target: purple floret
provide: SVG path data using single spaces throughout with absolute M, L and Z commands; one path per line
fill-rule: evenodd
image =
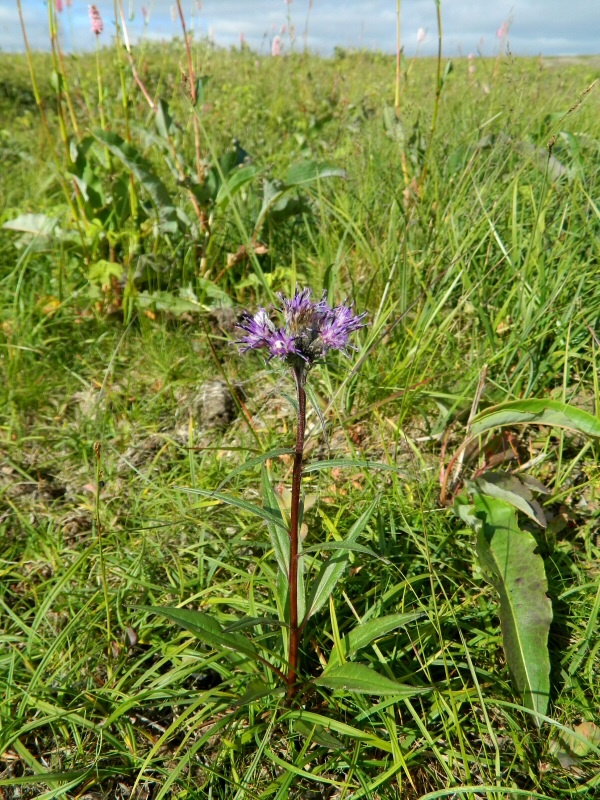
M 321 338 L 326 349 L 344 349 L 347 345 L 350 334 L 364 326 L 363 320 L 366 314 L 354 315 L 351 308 L 345 305 L 340 305 L 331 310 L 325 322 L 322 326 L 320 332 Z
M 254 317 L 247 315 L 243 322 L 239 323 L 238 327 L 247 333 L 237 342 L 240 346 L 240 352 L 244 352 L 250 349 L 260 349 L 269 345 L 269 339 L 275 330 L 275 326 L 269 318 L 265 309 L 259 307 L 258 311 Z
M 280 329 L 270 335 L 268 342 L 268 346 L 271 357 L 275 357 L 285 359 L 291 356 L 295 356 L 302 355 L 296 350 L 295 339 L 293 336 L 289 336 L 284 329 Z

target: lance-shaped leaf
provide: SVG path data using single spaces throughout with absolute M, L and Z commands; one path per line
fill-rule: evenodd
M 476 436 L 494 427 L 527 423 L 564 428 L 577 433 L 600 437 L 600 420 L 587 412 L 559 401 L 544 399 L 530 399 L 507 402 L 488 408 L 477 415 L 474 419 L 471 426 L 471 435 Z
M 187 609 L 168 607 L 155 607 L 139 606 L 144 610 L 150 611 L 156 614 L 167 618 L 187 630 L 204 643 L 218 650 L 223 649 L 231 650 L 249 657 L 256 660 L 258 656 L 255 645 L 240 633 L 226 633 L 215 619 L 203 612 Z
M 550 663 L 548 649 L 548 637 L 552 616 L 551 602 L 546 593 L 548 586 L 542 558 L 535 551 L 537 544 L 531 533 L 519 529 L 515 509 L 505 501 L 476 493 L 473 499 L 475 510 L 482 523 L 477 535 L 477 550 L 483 568 L 489 581 L 498 592 L 500 599 L 500 618 L 504 648 L 509 669 L 517 691 L 526 707 L 542 714 L 546 714 L 550 689 Z
M 313 681 L 316 685 L 325 687 L 333 690 L 342 690 L 362 694 L 368 694 L 380 696 L 391 695 L 405 698 L 431 691 L 426 687 L 422 688 L 403 684 L 382 675 L 364 664 L 350 662 L 329 669 L 321 676 Z
M 279 569 L 277 584 L 281 607 L 287 611 L 288 601 L 288 585 L 290 544 L 289 537 L 289 523 L 284 518 L 275 492 L 271 484 L 267 470 L 263 467 L 262 474 L 262 491 L 264 510 L 272 518 L 267 520 L 270 541 L 273 548 Z M 304 559 L 299 558 L 298 565 L 298 613 L 300 620 L 304 616 L 305 608 Z M 302 541 L 298 542 L 299 555 L 302 555 Z
M 543 510 L 539 503 L 534 499 L 530 487 L 516 476 L 502 471 L 494 472 L 488 471 L 479 476 L 473 481 L 467 481 L 467 486 L 473 488 L 480 493 L 503 500 L 522 512 L 540 525 L 545 528 L 547 524 Z
M 346 548 L 332 556 L 324 563 L 312 584 L 307 603 L 306 620 L 319 610 L 327 600 L 344 571 L 348 562 L 349 549 L 356 541 L 368 523 L 377 503 L 372 503 L 353 525 L 346 538 L 341 544 L 345 544 Z
M 360 624 L 341 639 L 341 647 L 344 654 L 347 659 L 351 658 L 357 651 L 389 633 L 414 621 L 423 615 L 420 611 L 387 615 Z M 333 649 L 325 673 L 339 664 L 339 658 L 338 651 Z

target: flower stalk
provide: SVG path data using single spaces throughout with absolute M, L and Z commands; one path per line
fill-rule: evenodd
M 297 290 L 291 299 L 278 294 L 281 304 L 279 310 L 285 324 L 277 328 L 266 309 L 260 307 L 254 316 L 247 314 L 238 326 L 244 334 L 237 342 L 242 353 L 252 349 L 266 349 L 270 359 L 280 359 L 290 368 L 296 385 L 298 404 L 298 420 L 293 468 L 289 537 L 288 592 L 289 602 L 288 612 L 289 632 L 288 667 L 285 677 L 288 702 L 294 698 L 298 687 L 300 643 L 304 622 L 299 619 L 298 598 L 299 594 L 300 504 L 306 420 L 306 380 L 313 365 L 324 358 L 330 350 L 345 350 L 350 347 L 349 340 L 351 334 L 364 326 L 365 314 L 355 315 L 350 305 L 342 304 L 333 308 L 325 301 L 325 295 L 317 302 L 312 301 L 310 289 Z
M 306 418 L 306 393 L 303 383 L 303 375 L 301 369 L 296 368 L 292 370 L 297 388 L 298 406 L 298 423 L 293 468 L 289 537 L 290 541 L 289 575 L 288 574 L 290 631 L 288 660 L 289 664 L 288 673 L 286 677 L 288 699 L 292 699 L 295 693 L 298 669 L 300 634 L 300 622 L 298 612 L 298 570 L 299 552 L 300 518 L 300 502 Z

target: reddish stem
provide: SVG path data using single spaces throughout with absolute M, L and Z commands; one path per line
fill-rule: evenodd
M 287 694 L 288 699 L 293 698 L 297 689 L 296 685 L 298 665 L 298 656 L 300 636 L 300 630 L 298 614 L 298 578 L 300 498 L 306 417 L 306 395 L 304 387 L 304 371 L 302 367 L 293 369 L 294 378 L 296 382 L 298 398 L 298 424 L 293 469 L 291 505 L 289 538 L 290 546 L 289 573 L 288 578 L 289 596 L 290 641 L 288 658 L 289 666 L 286 682 L 288 687 Z

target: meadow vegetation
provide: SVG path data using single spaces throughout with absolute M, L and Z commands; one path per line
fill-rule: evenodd
M 599 491 L 597 431 L 550 424 L 510 425 L 485 431 L 444 470 L 467 436 L 476 413 L 503 402 L 542 398 L 600 417 L 600 256 L 598 60 L 476 59 L 474 74 L 460 58 L 445 73 L 432 137 L 438 65 L 424 58 L 404 66 L 399 107 L 395 107 L 394 57 L 339 50 L 331 60 L 300 53 L 274 58 L 194 43 L 192 79 L 182 41 L 162 45 L 105 48 L 92 55 L 33 54 L 34 88 L 26 56 L 0 54 L 0 638 L 0 795 L 9 798 L 382 798 L 594 798 L 600 790 Z M 198 638 L 148 609 L 163 605 L 207 612 L 227 631 L 241 632 L 273 651 L 277 636 L 277 563 L 265 521 L 251 512 L 269 496 L 287 513 L 295 427 L 293 384 L 283 368 L 231 346 L 242 310 L 270 305 L 279 291 L 292 295 L 297 284 L 369 315 L 349 357 L 340 353 L 311 369 L 305 464 L 333 460 L 333 468 L 306 470 L 303 530 L 304 546 L 327 545 L 305 557 L 307 573 L 315 574 L 359 521 L 359 546 L 346 552 L 339 583 L 303 630 L 300 689 L 292 700 L 263 663 Z M 498 598 L 477 557 L 472 518 L 451 508 L 466 478 L 472 490 L 485 468 L 534 477 L 546 525 L 518 515 L 543 560 L 553 615 L 549 636 L 550 694 L 541 711 L 516 693 L 502 645 Z M 402 691 L 355 690 L 320 679 L 330 660 L 366 665 Z M 347 635 L 358 624 L 402 614 L 406 621 L 361 644 Z M 236 506 L 210 494 L 218 489 L 240 500 Z

